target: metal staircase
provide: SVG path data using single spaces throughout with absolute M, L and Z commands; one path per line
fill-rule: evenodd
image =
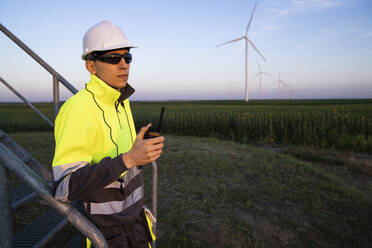
M 96 247 L 107 247 L 105 239 L 95 226 L 82 214 L 79 202 L 75 202 L 72 204 L 61 203 L 54 199 L 52 183 L 45 180 L 41 175 L 45 171 L 41 170 L 35 171 L 23 162 L 21 158 L 31 158 L 27 161 L 36 161 L 33 157 L 23 150 L 20 154 L 20 149 L 10 150 L 20 146 L 1 130 L 2 138 L 0 144 L 0 175 L 0 197 L 2 203 L 0 206 L 0 220 L 2 224 L 0 227 L 0 238 L 2 247 L 42 247 L 49 241 L 65 226 L 68 220 L 72 224 L 85 236 L 90 238 Z M 42 198 L 44 204 L 48 205 L 50 208 L 28 225 L 20 231 L 13 235 L 12 230 L 12 217 L 10 213 L 23 204 L 33 199 L 37 195 Z M 11 188 L 8 181 L 10 171 L 20 178 L 24 183 L 10 189 Z M 79 247 L 79 243 L 75 242 L 71 242 L 67 247 Z M 12 144 L 10 149 L 5 145 Z
M 0 238 L 0 247 L 8 248 L 15 247 L 43 247 L 69 222 L 80 232 L 69 241 L 66 241 L 66 247 L 80 247 L 80 236 L 87 237 L 91 240 L 94 247 L 108 247 L 106 242 L 103 236 L 95 226 L 84 216 L 81 202 L 75 202 L 71 204 L 61 203 L 54 199 L 53 194 L 53 184 L 51 172 L 43 166 L 11 138 L 4 132 L 0 129 Z M 74 94 L 78 91 L 65 79 L 1 24 L 0 25 L 0 30 L 49 72 L 53 75 L 53 89 L 54 111 L 55 117 L 58 113 L 59 107 L 59 81 Z M 13 234 L 13 228 L 12 213 L 16 213 L 23 205 L 30 202 L 48 207 L 48 209 L 17 233 Z M 0 77 L 0 81 L 21 99 L 52 127 L 54 127 L 53 123 L 8 83 L 4 79 Z M 11 186 L 9 181 L 10 173 L 14 174 L 23 182 L 18 185 Z

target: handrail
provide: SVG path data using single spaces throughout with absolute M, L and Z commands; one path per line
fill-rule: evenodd
M 101 232 L 83 215 L 69 204 L 60 202 L 55 199 L 52 194 L 52 188 L 38 175 L 30 168 L 27 166 L 15 155 L 6 147 L 0 143 L 0 165 L 3 165 L 32 187 L 34 191 L 48 203 L 52 207 L 56 209 L 59 213 L 67 218 L 69 222 L 77 228 L 84 236 L 89 238 L 95 247 L 104 248 L 108 247 L 107 243 Z
M 41 112 L 30 102 L 24 97 L 8 83 L 0 76 L 0 81 L 7 87 L 22 100 L 43 119 L 53 128 L 54 128 L 54 124 Z
M 156 161 L 155 161 L 153 162 L 152 163 L 152 201 L 152 211 L 155 218 L 156 220 L 157 218 L 157 186 L 158 170 L 158 166 Z M 157 234 L 156 221 L 153 225 L 153 232 L 156 236 Z
M 59 82 L 60 82 L 69 90 L 74 94 L 75 94 L 79 91 L 74 87 L 61 75 L 42 59 L 26 45 L 6 28 L 0 22 L 0 30 L 29 55 L 45 69 L 50 73 L 52 74 L 53 78 L 53 91 L 54 113 L 55 119 L 57 115 L 59 110 Z
M 35 60 L 50 73 L 58 78 L 58 82 L 59 81 L 68 89 L 74 94 L 75 94 L 79 91 L 73 86 L 62 76 L 49 65 L 34 52 L 26 45 L 6 28 L 0 23 L 0 30 L 13 41 L 28 54 Z

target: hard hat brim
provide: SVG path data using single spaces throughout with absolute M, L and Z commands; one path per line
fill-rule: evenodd
M 97 51 L 101 52 L 105 51 L 109 52 L 110 51 L 123 49 L 128 48 L 138 48 L 138 46 L 126 46 L 122 47 L 115 47 L 102 50 L 95 50 L 83 52 L 85 53 L 81 56 L 82 60 L 86 60 L 86 56 L 94 52 L 99 52 Z

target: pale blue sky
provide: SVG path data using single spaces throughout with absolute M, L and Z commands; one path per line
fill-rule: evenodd
M 215 45 L 240 37 L 244 34 L 255 0 L 195 1 L 92 1 L 1 0 L 0 5 L 0 22 L 37 53 L 78 89 L 82 89 L 89 78 L 88 74 L 80 57 L 82 52 L 82 38 L 86 30 L 94 24 L 103 20 L 109 20 L 121 27 L 131 42 L 140 47 L 132 50 L 133 60 L 129 81 L 136 89 L 134 100 L 215 99 L 244 99 L 244 42 L 242 41 L 219 47 Z M 249 33 L 251 39 L 266 58 L 266 62 L 261 61 L 252 47 L 249 47 L 249 78 L 253 78 L 257 72 L 257 61 L 260 61 L 261 69 L 276 76 L 263 78 L 263 98 L 278 98 L 278 89 L 274 83 L 280 70 L 282 80 L 292 87 L 294 98 L 372 98 L 372 0 L 259 0 Z M 0 75 L 24 95 L 32 101 L 52 101 L 52 77 L 2 33 L 0 33 Z M 259 81 L 255 79 L 249 81 L 249 99 L 259 98 Z M 0 101 L 13 101 L 18 99 L 0 83 Z M 63 100 L 71 95 L 61 86 L 61 93 Z M 283 97 L 289 97 L 290 91 L 287 87 L 283 92 Z

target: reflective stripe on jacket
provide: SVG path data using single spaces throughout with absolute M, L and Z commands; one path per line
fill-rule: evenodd
M 96 76 L 92 75 L 85 88 L 67 100 L 60 110 L 55 122 L 55 138 L 56 142 L 55 155 L 53 161 L 53 178 L 58 183 L 55 193 L 55 198 L 65 202 L 81 199 L 84 203 L 88 216 L 99 226 L 110 226 L 132 220 L 141 212 L 143 206 L 144 188 L 142 171 L 134 167 L 128 171 L 122 160 L 121 154 L 127 152 L 132 146 L 136 136 L 134 123 L 127 97 L 135 91 L 129 84 L 120 92 L 112 88 Z

